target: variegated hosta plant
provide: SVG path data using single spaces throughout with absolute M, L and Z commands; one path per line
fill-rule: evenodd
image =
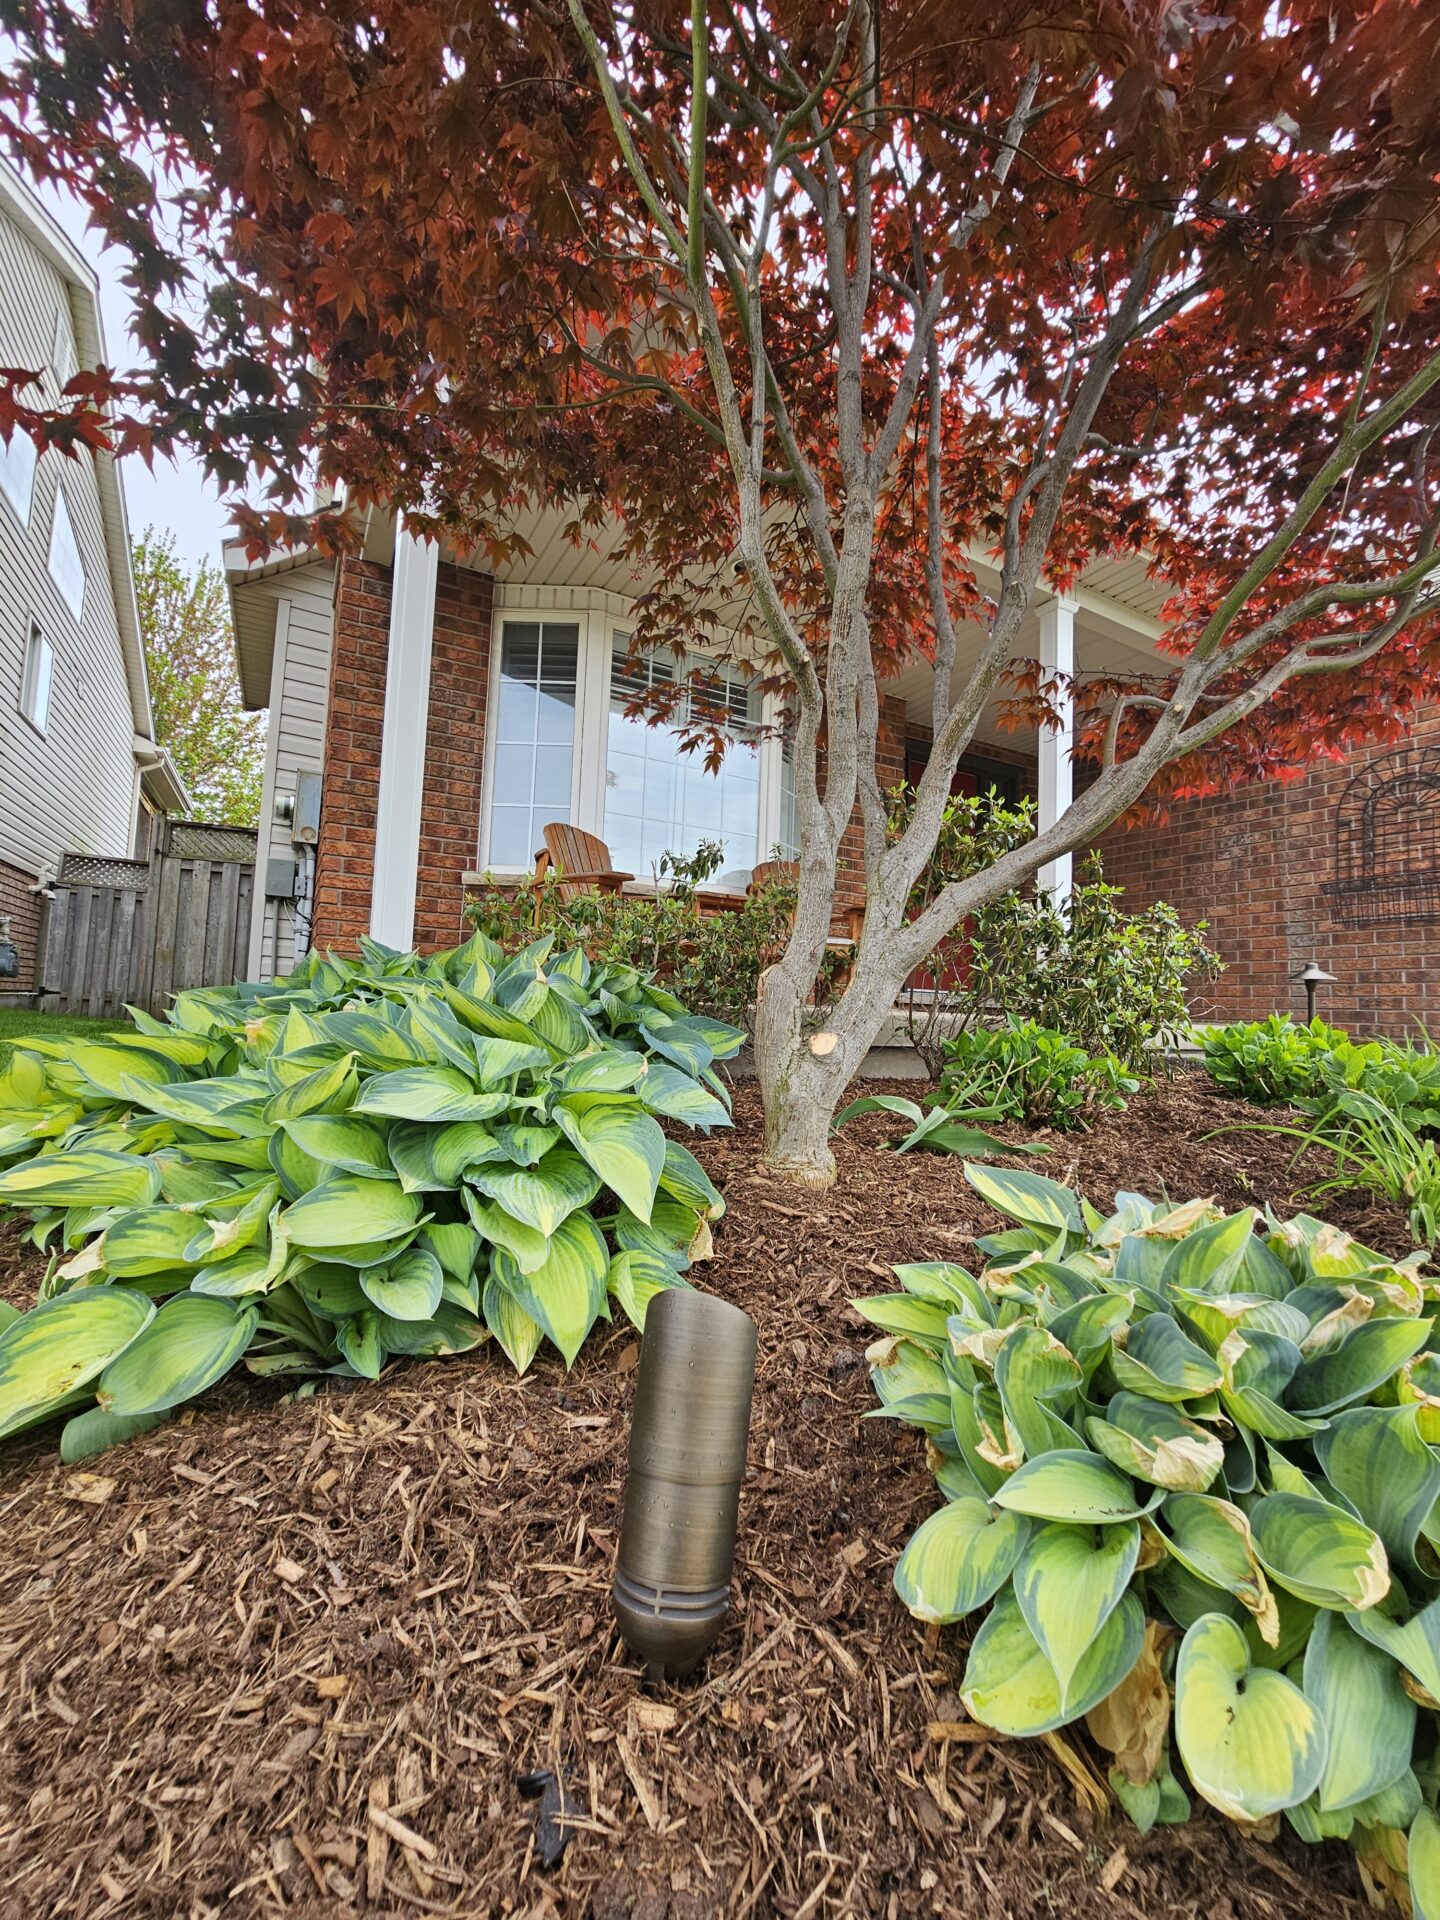
M 258 1375 L 378 1375 L 391 1356 L 458 1354 L 493 1336 L 521 1372 L 547 1337 L 569 1363 L 613 1299 L 640 1326 L 648 1300 L 706 1255 L 722 1199 L 688 1149 L 662 1132 L 661 1117 L 703 1129 L 730 1124 L 727 1093 L 713 1066 L 739 1050 L 740 1030 L 692 1015 L 651 978 L 538 943 L 510 960 L 479 934 L 460 949 L 424 961 L 363 941 L 358 961 L 314 957 L 288 981 L 182 993 L 165 1023 L 137 1014 L 135 1028 L 95 1039 L 25 1040 L 0 1081 L 0 1209 L 30 1215 L 30 1238 L 53 1255 L 39 1304 L 23 1316 L 0 1304 L 0 1438 L 71 1409 L 61 1451 L 73 1459 L 150 1424 L 213 1383 L 241 1358 Z
M 1234 1820 L 1254 1826 L 1283 1812 L 1303 1838 L 1350 1837 L 1374 1880 L 1403 1893 L 1407 1877 L 1416 1912 L 1440 1920 L 1440 1719 L 1440 1342 L 1434 1333 L 1438 1285 L 1420 1274 L 1422 1255 L 1392 1263 L 1311 1217 L 1259 1223 L 1253 1210 L 1227 1217 L 1204 1199 L 1177 1207 L 1121 1192 L 1108 1219 L 1058 1184 L 1028 1172 L 966 1167 L 972 1186 L 1018 1225 L 978 1242 L 987 1263 L 978 1277 L 951 1263 L 896 1268 L 903 1291 L 853 1303 L 883 1334 L 867 1354 L 885 1414 L 924 1429 L 944 1504 L 909 1539 L 894 1573 L 898 1593 L 917 1618 L 948 1623 L 989 1607 L 968 1654 L 961 1695 L 974 1718 L 1012 1736 L 1038 1736 L 1081 1719 L 1112 1758 L 1111 1784 L 1139 1826 L 1186 1818 L 1188 1786 Z

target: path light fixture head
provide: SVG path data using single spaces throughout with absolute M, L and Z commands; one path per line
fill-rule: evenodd
M 612 1602 L 623 1636 L 653 1679 L 682 1677 L 693 1670 L 718 1635 L 728 1610 L 741 1483 L 745 1467 L 756 1357 L 756 1325 L 743 1311 L 713 1296 L 678 1286 L 656 1294 L 648 1305 L 632 1422 L 623 1518 Z
M 1335 983 L 1337 977 L 1321 968 L 1317 961 L 1313 959 L 1297 974 L 1293 978 L 1304 985 L 1307 1004 L 1307 1023 L 1313 1023 L 1316 1013 L 1316 992 L 1319 985 Z

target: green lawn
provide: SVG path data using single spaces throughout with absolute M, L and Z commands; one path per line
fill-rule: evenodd
M 8 1064 L 13 1045 L 28 1036 L 47 1038 L 60 1038 L 68 1034 L 98 1034 L 115 1030 L 129 1023 L 71 1015 L 52 1015 L 21 1008 L 0 1008 L 0 1072 Z

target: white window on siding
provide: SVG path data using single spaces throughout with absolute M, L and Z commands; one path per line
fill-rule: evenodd
M 656 868 L 662 853 L 693 855 L 702 839 L 723 844 L 724 868 L 713 884 L 744 885 L 758 859 L 760 772 L 755 730 L 760 699 L 747 674 L 694 656 L 678 662 L 665 653 L 632 658 L 624 634 L 616 634 L 612 654 L 604 832 L 615 866 L 645 877 Z M 625 714 L 627 705 L 650 688 L 682 679 L 690 681 L 674 717 L 681 723 L 699 704 L 708 713 L 723 709 L 728 744 L 718 772 L 708 771 L 704 746 L 684 752 L 679 729 Z
M 503 621 L 499 686 L 495 725 L 487 863 L 495 868 L 530 869 L 546 824 L 571 822 L 580 628 L 576 621 L 507 618 Z
M 48 569 L 62 596 L 77 621 L 82 617 L 86 583 L 85 570 L 69 513 L 63 485 L 57 485 L 48 561 Z
M 35 444 L 23 430 L 17 427 L 7 444 L 0 440 L 0 488 L 23 523 L 28 525 L 37 457 Z
M 23 670 L 20 704 L 21 712 L 41 734 L 47 732 L 54 668 L 54 651 L 51 643 L 36 623 L 31 622 Z
M 63 304 L 57 311 L 51 363 L 57 385 L 62 391 L 77 371 L 77 359 L 68 317 Z

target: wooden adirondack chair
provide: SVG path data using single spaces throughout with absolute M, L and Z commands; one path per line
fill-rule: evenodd
M 543 830 L 545 846 L 535 854 L 534 881 L 537 885 L 548 872 L 555 872 L 561 899 L 569 899 L 582 892 L 618 893 L 636 876 L 614 868 L 608 846 L 596 836 L 566 823 L 549 823 Z
M 827 942 L 827 949 L 837 960 L 834 983 L 837 990 L 843 991 L 853 964 L 853 954 L 864 919 L 864 907 L 851 906 L 837 910 L 837 916 L 847 928 L 845 935 L 836 935 L 833 931 Z M 784 860 L 768 860 L 753 868 L 747 894 L 752 896 L 772 885 L 795 886 L 798 882 L 798 862 Z M 767 965 L 780 957 L 778 952 L 765 957 Z

